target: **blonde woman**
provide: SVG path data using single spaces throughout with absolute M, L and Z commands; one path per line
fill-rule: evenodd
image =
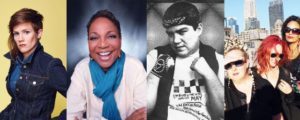
M 274 95 L 274 90 L 272 86 L 265 80 L 261 80 L 255 75 L 251 75 L 252 71 L 249 67 L 249 58 L 247 54 L 243 49 L 236 47 L 237 48 L 232 48 L 225 52 L 224 59 L 224 64 L 225 64 L 224 68 L 228 78 L 225 79 L 225 119 L 228 120 L 280 120 L 280 102 L 273 100 L 277 98 Z

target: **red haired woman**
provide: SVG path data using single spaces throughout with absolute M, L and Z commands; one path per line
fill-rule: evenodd
M 281 108 L 280 101 L 273 100 L 279 97 L 274 94 L 274 90 L 271 84 L 269 84 L 267 80 L 262 80 L 257 74 L 252 76 L 251 74 L 253 69 L 249 69 L 249 58 L 247 53 L 243 49 L 236 47 L 232 48 L 224 52 L 224 66 L 227 77 L 225 80 L 225 119 L 228 120 L 279 120 L 281 117 Z
M 262 80 L 264 79 L 266 80 L 274 87 L 275 93 L 278 97 L 278 99 L 275 99 L 281 101 L 283 117 L 288 120 L 291 120 L 292 115 L 290 111 L 291 111 L 291 102 L 293 98 L 293 94 L 291 84 L 290 72 L 282 67 L 288 60 L 289 55 L 288 57 L 289 50 L 288 45 L 276 35 L 270 35 L 263 40 L 260 46 L 257 51 L 257 55 L 256 58 L 258 66 L 257 67 L 257 73 L 253 73 L 255 74 L 259 73 L 258 74 Z

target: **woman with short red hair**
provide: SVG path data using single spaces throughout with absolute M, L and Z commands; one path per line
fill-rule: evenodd
M 287 43 L 282 40 L 281 39 L 281 38 L 275 35 L 270 35 L 263 40 L 260 46 L 257 51 L 256 61 L 257 63 L 257 72 L 253 73 L 256 74 L 260 77 L 261 80 L 266 80 L 272 85 L 274 89 L 274 93 L 279 97 L 276 100 L 282 101 L 281 102 L 283 116 L 285 119 L 290 120 L 290 110 L 291 102 L 293 98 L 293 93 L 292 89 L 291 84 L 290 72 L 282 67 L 288 60 L 289 56 L 288 57 L 289 49 Z

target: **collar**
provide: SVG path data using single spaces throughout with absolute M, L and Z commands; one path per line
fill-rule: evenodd
M 22 64 L 27 64 L 32 62 L 32 60 L 34 53 L 32 53 L 27 57 L 29 58 L 25 59 L 24 58 L 22 54 L 18 54 L 17 59 L 16 57 L 16 61 Z

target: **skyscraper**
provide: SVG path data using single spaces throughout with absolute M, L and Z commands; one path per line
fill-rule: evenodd
M 245 30 L 249 30 L 256 29 L 260 28 L 260 24 L 259 20 L 255 17 L 250 18 L 252 17 L 248 18 L 245 20 Z
M 232 17 L 229 17 L 228 20 L 228 27 L 230 27 L 234 33 L 239 33 L 239 25 L 238 27 L 236 18 Z
M 256 29 L 260 27 L 259 23 L 260 25 L 260 23 L 258 19 L 257 20 L 256 11 L 256 1 L 254 0 L 245 0 L 244 3 L 244 9 L 245 7 L 244 12 L 245 28 L 245 30 Z
M 282 0 L 273 0 L 269 2 L 269 17 L 270 27 L 270 31 L 274 31 L 275 22 L 279 19 L 279 20 L 283 21 L 284 16 L 283 9 L 283 4 Z
M 244 9 L 245 7 L 244 12 L 244 18 L 251 18 L 256 17 L 254 18 L 258 17 L 256 15 L 256 1 L 254 0 L 245 0 L 244 5 Z

